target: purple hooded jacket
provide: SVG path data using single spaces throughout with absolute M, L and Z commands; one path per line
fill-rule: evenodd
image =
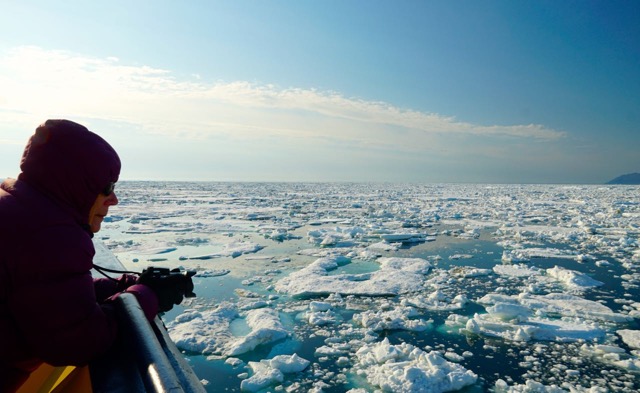
M 90 272 L 95 252 L 88 224 L 90 210 L 99 193 L 110 183 L 118 180 L 121 163 L 116 152 L 105 140 L 78 124 L 65 120 L 49 120 L 38 128 L 27 144 L 21 162 L 21 172 L 17 180 L 5 180 L 0 186 L 0 392 L 9 391 L 10 381 L 15 385 L 43 361 L 53 365 L 83 365 L 104 352 L 113 344 L 117 333 L 117 324 L 111 300 L 124 290 L 135 294 L 149 318 L 154 318 L 158 308 L 157 298 L 151 289 L 143 285 L 135 285 L 135 276 L 123 276 L 116 282 L 104 279 L 94 281 Z

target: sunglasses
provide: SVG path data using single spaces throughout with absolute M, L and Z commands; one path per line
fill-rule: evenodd
M 110 196 L 114 191 L 116 183 L 115 182 L 111 182 L 103 189 L 102 194 L 106 196 Z

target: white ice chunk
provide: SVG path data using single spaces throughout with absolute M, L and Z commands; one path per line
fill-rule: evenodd
M 640 372 L 640 360 L 636 350 L 634 355 L 628 355 L 624 349 L 614 345 L 592 344 L 594 345 L 584 344 L 580 347 L 580 351 L 585 355 L 594 358 L 603 363 L 613 365 L 617 367 L 631 371 L 635 373 Z
M 309 309 L 312 311 L 316 312 L 321 311 L 321 312 L 330 310 L 331 308 L 331 304 L 327 302 L 313 301 L 309 303 Z
M 333 357 L 338 357 L 347 353 L 348 352 L 344 349 L 337 348 L 330 346 L 327 345 L 316 348 L 315 352 L 315 356 L 320 357 L 326 356 Z
M 534 267 L 530 267 L 523 264 L 518 264 L 514 265 L 497 265 L 493 267 L 493 271 L 497 274 L 502 276 L 515 277 L 526 277 L 537 276 L 541 274 L 540 269 Z
M 576 254 L 572 251 L 549 248 L 517 248 L 503 251 L 502 261 L 511 263 L 524 262 L 529 262 L 533 257 L 544 258 L 567 258 L 572 259 L 576 258 Z
M 235 258 L 243 254 L 255 253 L 259 251 L 265 247 L 254 243 L 242 241 L 235 241 L 224 245 L 224 249 L 223 254 Z
M 435 238 L 429 237 L 425 234 L 419 233 L 393 233 L 391 234 L 381 234 L 380 236 L 385 242 L 392 243 L 416 243 L 435 240 Z
M 331 303 L 326 302 L 314 301 L 309 302 L 309 310 L 302 314 L 301 314 L 300 318 L 308 321 L 310 325 L 316 326 L 320 326 L 330 324 L 334 324 L 342 321 L 342 317 L 337 313 L 331 310 Z
M 244 241 L 233 241 L 223 245 L 222 251 L 214 253 L 194 256 L 186 256 L 179 258 L 182 260 L 188 259 L 191 260 L 205 260 L 224 257 L 230 257 L 235 258 L 239 256 L 244 254 L 255 253 L 263 249 L 265 247 L 258 244 L 253 243 Z
M 517 296 L 511 296 L 496 294 L 488 294 L 477 301 L 482 304 L 491 306 L 487 307 L 487 314 L 477 314 L 471 319 L 467 321 L 465 330 L 472 333 L 497 337 L 515 341 L 527 341 L 531 339 L 564 342 L 572 342 L 582 340 L 594 340 L 604 337 L 606 330 L 598 321 L 609 322 L 628 322 L 632 317 L 615 313 L 610 309 L 600 303 L 583 299 L 573 295 L 554 293 L 542 296 L 532 295 L 523 293 Z
M 458 364 L 448 362 L 437 352 L 433 351 L 428 353 L 408 343 L 402 343 L 398 345 L 390 345 L 386 337 L 384 341 L 363 347 L 356 352 L 357 362 L 353 367 L 360 373 L 366 376 L 368 382 L 386 392 L 430 392 L 437 393 L 458 390 L 464 387 L 475 383 L 478 375 Z
M 437 289 L 427 296 L 420 295 L 404 297 L 401 302 L 406 305 L 411 305 L 423 309 L 435 311 L 454 310 L 463 308 L 468 302 L 467 296 L 461 294 L 457 295 L 452 299 L 440 290 Z
M 361 228 L 357 227 L 347 228 L 337 227 L 332 230 L 328 229 L 321 229 L 309 231 L 307 233 L 307 240 L 314 245 L 322 247 L 348 247 L 354 244 L 354 240 L 360 238 L 366 232 Z
M 395 243 L 391 244 L 384 241 L 380 242 L 376 243 L 370 244 L 367 248 L 374 251 L 397 251 L 400 247 L 400 243 Z
M 230 270 L 226 269 L 211 269 L 209 270 L 198 270 L 196 276 L 200 278 L 216 277 L 225 275 L 230 273 Z
M 453 276 L 467 278 L 485 276 L 491 274 L 491 269 L 486 269 L 478 268 L 470 266 L 458 266 L 450 268 L 449 273 Z
M 227 344 L 233 340 L 233 336 L 230 330 L 230 322 L 239 316 L 235 306 L 229 303 L 222 303 L 216 309 L 204 311 L 188 310 L 177 316 L 174 320 L 167 324 L 167 328 L 170 336 L 179 349 L 206 354 L 219 354 L 223 353 Z
M 247 325 L 253 330 L 246 336 L 240 338 L 229 344 L 226 354 L 230 356 L 234 356 L 254 350 L 259 345 L 272 343 L 282 339 L 288 336 L 288 332 L 282 324 L 277 311 L 267 308 L 261 308 L 248 311 L 246 318 Z
M 410 307 L 397 307 L 388 311 L 367 311 L 353 315 L 353 321 L 358 324 L 366 328 L 376 331 L 399 329 L 400 330 L 423 331 L 431 327 L 431 321 L 427 321 L 420 319 L 409 319 L 416 314 L 414 309 Z
M 253 370 L 253 375 L 241 382 L 241 390 L 254 392 L 275 384 L 281 383 L 284 379 L 284 374 L 297 373 L 302 371 L 307 368 L 310 363 L 309 361 L 300 357 L 296 354 L 291 355 L 279 355 L 269 360 L 262 360 L 259 362 L 249 362 L 249 367 Z
M 502 256 L 501 261 L 508 263 L 529 262 L 530 258 L 528 254 L 522 250 L 504 250 Z
M 567 393 L 567 391 L 555 385 L 547 386 L 540 383 L 532 380 L 528 380 L 523 384 L 516 384 L 509 386 L 505 380 L 499 379 L 495 382 L 494 393 Z
M 604 337 L 605 331 L 598 327 L 598 325 L 558 320 L 531 318 L 524 321 L 513 321 L 504 322 L 498 318 L 494 318 L 489 314 L 476 314 L 473 318 L 468 321 L 466 326 L 466 330 L 473 333 L 502 338 L 506 340 L 515 341 L 528 341 L 532 339 L 544 341 L 571 342 L 583 340 L 593 340 Z
M 355 274 L 345 274 L 329 275 L 329 271 L 336 269 L 339 265 L 351 262 L 347 257 L 333 256 L 319 259 L 299 271 L 293 273 L 277 282 L 275 286 L 276 290 L 296 296 L 326 295 L 335 293 L 353 295 L 396 295 L 420 290 L 424 281 L 424 276 L 432 266 L 428 261 L 420 258 L 383 258 L 377 259 L 381 266 L 379 270 L 371 273 Z
M 584 289 L 596 287 L 603 285 L 603 283 L 588 276 L 587 274 L 572 270 L 567 269 L 557 266 L 553 267 L 555 268 L 546 269 L 547 275 L 563 283 L 568 289 Z
M 532 314 L 532 310 L 528 307 L 521 305 L 517 304 L 505 303 L 498 303 L 494 305 L 486 308 L 487 312 L 494 318 L 505 321 L 517 320 L 518 321 L 526 321 L 531 314 Z
M 279 355 L 268 361 L 271 367 L 279 370 L 286 374 L 290 373 L 294 373 L 303 371 L 310 363 L 310 361 L 300 357 L 296 354 L 291 355 Z
M 272 368 L 268 363 L 256 362 L 249 362 L 248 364 L 253 372 L 252 376 L 242 381 L 240 387 L 241 391 L 255 392 L 274 384 L 281 383 L 284 379 L 284 375 L 280 370 Z
M 519 304 L 531 309 L 538 316 L 570 317 L 618 323 L 631 321 L 633 319 L 626 315 L 613 312 L 610 308 L 598 302 L 589 300 L 569 294 L 559 293 L 552 293 L 545 295 L 536 295 L 524 293 L 513 296 L 494 294 L 485 295 L 477 301 L 484 305 L 493 305 L 499 303 Z
M 630 347 L 634 349 L 640 349 L 640 331 L 636 330 L 623 329 L 615 332 L 622 338 L 622 341 Z

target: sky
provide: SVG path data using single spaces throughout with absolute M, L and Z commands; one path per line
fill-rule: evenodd
M 63 2 L 0 0 L 0 177 L 17 177 L 23 146 L 39 124 L 50 118 L 65 118 L 79 122 L 106 139 L 118 151 L 123 164 L 121 180 L 410 182 L 433 183 L 542 183 L 599 184 L 640 168 L 640 1 L 503 1 L 259 0 L 124 1 L 92 2 L 69 0 Z

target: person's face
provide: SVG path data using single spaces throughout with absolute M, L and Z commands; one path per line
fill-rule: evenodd
M 89 216 L 89 223 L 91 231 L 95 233 L 99 231 L 101 227 L 101 224 L 104 218 L 108 213 L 109 207 L 118 204 L 118 199 L 114 190 L 108 195 L 104 195 L 104 193 L 100 193 L 97 197 L 90 211 Z

